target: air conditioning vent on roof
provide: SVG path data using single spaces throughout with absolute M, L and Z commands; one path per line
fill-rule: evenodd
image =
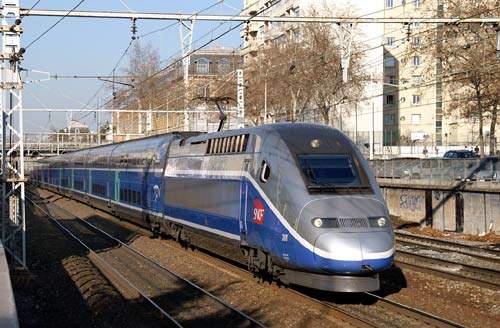
M 231 136 L 220 138 L 209 139 L 207 147 L 206 154 L 222 154 L 241 153 L 245 152 L 248 144 L 249 134 L 245 134 L 243 135 L 239 135 Z

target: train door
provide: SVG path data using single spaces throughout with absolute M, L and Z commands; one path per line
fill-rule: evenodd
M 245 159 L 243 164 L 242 171 L 242 180 L 240 186 L 240 212 L 239 219 L 240 235 L 240 239 L 242 243 L 246 244 L 247 230 L 247 221 L 248 199 L 248 192 L 249 182 L 245 176 L 245 173 L 249 173 L 251 170 L 252 159 Z

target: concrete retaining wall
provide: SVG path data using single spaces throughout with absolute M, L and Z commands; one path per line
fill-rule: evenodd
M 437 230 L 462 232 L 476 235 L 491 231 L 500 232 L 500 184 L 489 182 L 467 182 L 445 181 L 411 180 L 378 179 L 379 184 L 382 189 L 392 215 L 399 217 L 404 220 L 430 226 Z

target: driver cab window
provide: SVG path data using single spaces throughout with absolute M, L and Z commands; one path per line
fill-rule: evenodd
M 267 182 L 269 178 L 271 173 L 271 169 L 268 163 L 264 160 L 263 162 L 262 160 L 260 171 L 260 180 L 261 182 L 265 183 Z

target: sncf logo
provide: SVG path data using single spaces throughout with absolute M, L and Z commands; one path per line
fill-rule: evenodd
M 254 198 L 253 203 L 253 219 L 252 219 L 255 224 L 263 224 L 264 222 L 264 215 L 265 211 L 264 206 L 260 200 L 258 198 Z

